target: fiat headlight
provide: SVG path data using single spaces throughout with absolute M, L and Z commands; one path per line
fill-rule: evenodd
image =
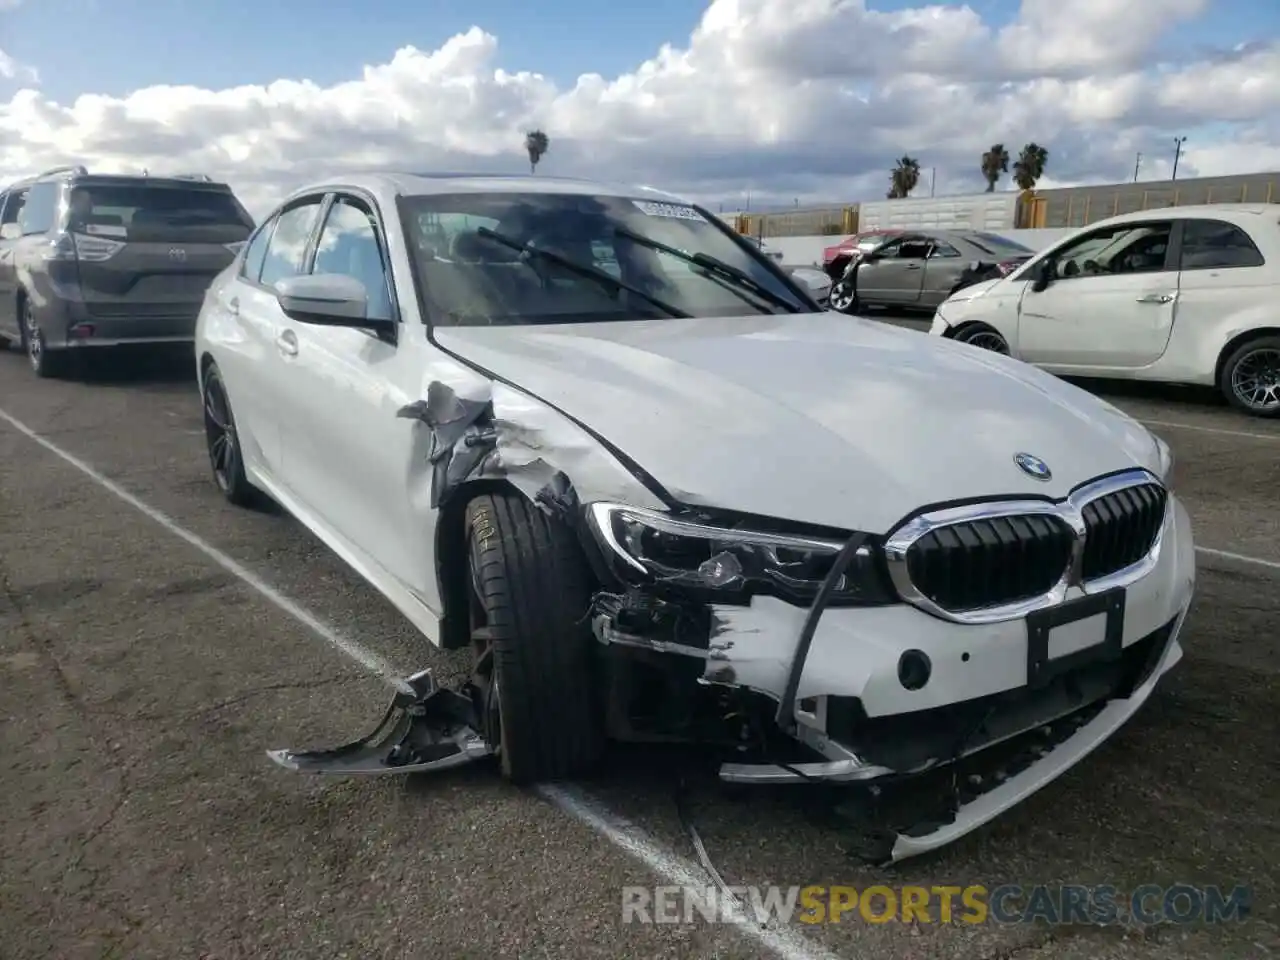
M 594 503 L 588 509 L 589 524 L 616 576 L 625 581 L 720 603 L 744 603 L 757 594 L 770 594 L 801 604 L 811 603 L 845 541 L 712 525 L 678 519 L 665 514 L 615 503 Z M 830 600 L 831 606 L 880 605 L 897 602 L 877 540 L 869 537 L 836 585 Z

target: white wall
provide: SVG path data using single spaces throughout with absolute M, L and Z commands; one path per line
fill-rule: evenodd
M 822 265 L 822 249 L 839 243 L 847 237 L 840 235 L 825 236 L 787 237 L 764 237 L 764 251 L 782 253 L 781 261 L 790 265 Z M 1029 247 L 1037 252 L 1076 231 L 1068 228 L 1048 229 L 1014 229 L 989 231 Z

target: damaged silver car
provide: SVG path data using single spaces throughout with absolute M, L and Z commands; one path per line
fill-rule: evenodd
M 375 174 L 332 181 L 295 192 L 271 214 L 209 291 L 198 323 L 196 356 L 212 475 L 231 503 L 276 500 L 382 593 L 438 648 L 472 650 L 471 679 L 446 689 L 425 672 L 406 679 L 377 731 L 337 750 L 271 752 L 286 768 L 329 775 L 426 771 L 495 755 L 504 775 L 520 783 L 585 774 L 613 741 L 695 742 L 722 752 L 721 778 L 738 783 L 826 783 L 871 799 L 913 784 L 928 809 L 881 803 L 873 859 L 896 860 L 943 845 L 997 816 L 1072 766 L 1126 722 L 1182 653 L 1177 639 L 1195 588 L 1194 550 L 1186 511 L 1172 494 L 1168 446 L 1115 408 L 1031 366 L 966 345 L 824 311 L 781 267 L 696 205 L 652 190 L 564 179 Z

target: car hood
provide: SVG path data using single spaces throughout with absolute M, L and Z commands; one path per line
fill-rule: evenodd
M 1002 282 L 1003 278 L 996 278 L 978 282 L 965 287 L 949 297 L 947 302 L 953 303 L 964 302 L 985 296 Z
M 1133 466 L 1157 467 L 1153 438 L 1144 428 L 1114 408 L 1032 366 L 977 348 L 849 316 L 800 315 L 539 326 L 437 328 L 434 339 L 449 351 L 544 400 L 592 429 L 650 473 L 677 501 L 881 534 L 922 506 L 969 498 L 1019 494 L 1062 497 L 1082 481 Z M 1047 460 L 1054 475 L 1048 482 L 1029 478 L 1013 461 L 1019 451 Z

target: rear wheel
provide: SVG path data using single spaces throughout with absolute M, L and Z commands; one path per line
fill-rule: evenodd
M 1254 416 L 1270 418 L 1280 417 L 1280 336 L 1259 336 L 1238 346 L 1228 357 L 1223 365 L 1218 388 L 1235 408 Z
M 515 493 L 476 497 L 466 509 L 470 633 L 475 657 L 474 682 L 483 707 L 484 735 L 497 754 L 504 777 L 517 783 L 562 779 L 586 772 L 601 758 L 605 742 L 601 692 L 596 688 L 595 651 L 587 614 L 593 590 L 592 575 L 573 530 Z
M 238 506 L 253 506 L 259 502 L 261 494 L 248 480 L 245 473 L 242 453 L 233 413 L 227 392 L 216 364 L 210 364 L 203 377 L 202 399 L 207 451 L 215 481 L 227 501 Z
M 64 351 L 49 351 L 43 334 L 28 300 L 24 299 L 21 304 L 20 314 L 23 348 L 27 355 L 30 367 L 38 378 L 51 378 L 65 376 L 70 366 L 68 357 Z
M 959 330 L 952 339 L 977 347 L 1005 355 L 1010 355 L 1011 351 L 1007 340 L 996 330 L 983 324 L 973 324 Z

